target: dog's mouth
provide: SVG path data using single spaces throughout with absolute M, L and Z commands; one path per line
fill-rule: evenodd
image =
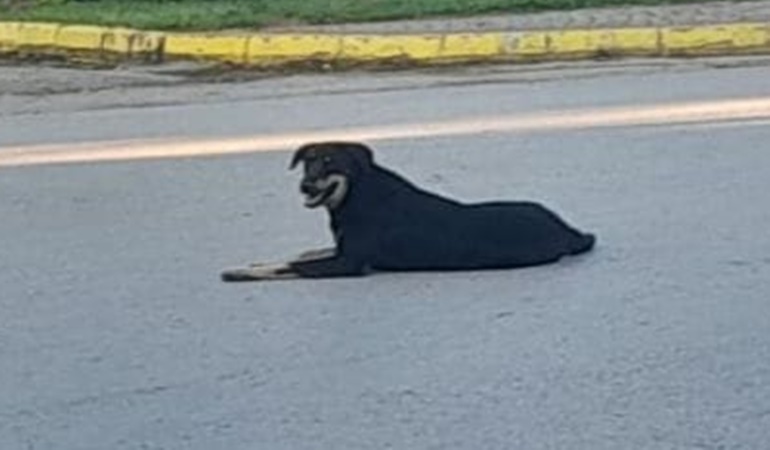
M 348 178 L 339 174 L 333 174 L 312 183 L 303 183 L 301 190 L 305 195 L 304 205 L 309 208 L 313 208 L 324 205 L 331 209 L 335 208 L 341 204 L 347 194 L 348 188 Z

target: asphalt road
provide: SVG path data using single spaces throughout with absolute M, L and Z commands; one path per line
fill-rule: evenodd
M 525 270 L 435 274 L 381 274 L 359 279 L 228 285 L 217 281 L 220 268 L 255 260 L 274 260 L 329 243 L 323 212 L 303 210 L 283 141 L 254 153 L 100 163 L 44 164 L 0 168 L 0 448 L 45 450 L 308 449 L 762 449 L 770 445 L 770 151 L 770 114 L 763 108 L 754 114 L 671 122 L 664 113 L 652 123 L 617 122 L 579 126 L 485 129 L 483 123 L 457 136 L 441 129 L 423 137 L 373 138 L 378 158 L 427 188 L 467 200 L 522 198 L 542 201 L 600 239 L 595 253 L 551 266 Z M 161 86 L 109 85 L 99 92 L 21 93 L 6 96 L 0 131 L 0 157 L 55 144 L 57 153 L 90 141 L 130 140 L 126 155 L 147 139 L 159 150 L 193 139 L 207 140 L 216 153 L 218 139 L 260 140 L 260 136 L 399 124 L 420 130 L 427 122 L 569 113 L 679 107 L 697 102 L 717 110 L 728 102 L 769 99 L 768 66 L 741 63 L 720 69 L 698 62 L 557 70 L 495 68 L 415 73 L 306 76 L 233 84 L 165 83 Z

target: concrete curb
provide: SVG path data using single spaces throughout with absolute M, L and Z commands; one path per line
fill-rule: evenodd
M 770 53 L 770 23 L 739 23 L 686 27 L 619 28 L 609 29 L 427 34 L 394 34 L 242 33 L 180 33 L 44 23 L 0 22 L 0 54 L 16 54 L 26 56 L 58 56 L 113 60 L 139 60 L 158 62 L 168 59 L 187 59 L 211 61 L 244 66 L 269 66 L 313 62 L 321 63 L 386 64 L 430 64 L 508 61 L 512 62 L 577 59 L 620 56 L 682 56 L 737 55 Z

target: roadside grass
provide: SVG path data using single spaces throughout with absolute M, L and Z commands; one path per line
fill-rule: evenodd
M 0 20 L 46 21 L 165 30 L 218 30 L 232 28 L 256 29 L 274 25 L 343 23 L 474 15 L 505 12 L 514 13 L 629 5 L 653 5 L 697 2 L 699 0 L 0 0 Z

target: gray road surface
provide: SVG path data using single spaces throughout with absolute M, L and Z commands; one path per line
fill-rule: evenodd
M 217 282 L 221 267 L 252 260 L 271 260 L 329 242 L 322 213 L 304 210 L 284 152 L 213 158 L 0 169 L 0 448 L 12 450 L 267 449 L 608 449 L 762 449 L 770 445 L 770 207 L 770 127 L 760 120 L 689 125 L 667 125 L 378 141 L 378 158 L 426 187 L 464 199 L 524 198 L 541 200 L 601 239 L 596 253 L 557 265 L 527 270 L 437 274 L 384 274 L 359 279 L 228 285 Z M 212 137 L 482 115 L 770 96 L 765 65 L 713 69 L 689 64 L 674 67 L 643 66 L 615 71 L 590 69 L 521 74 L 501 68 L 469 72 L 305 77 L 242 84 L 165 87 L 162 95 L 177 99 L 155 103 L 150 90 L 115 88 L 74 106 L 67 95 L 40 97 L 54 113 L 7 108 L 0 124 L 0 146 L 150 137 Z M 121 94 L 131 105 L 112 101 Z

